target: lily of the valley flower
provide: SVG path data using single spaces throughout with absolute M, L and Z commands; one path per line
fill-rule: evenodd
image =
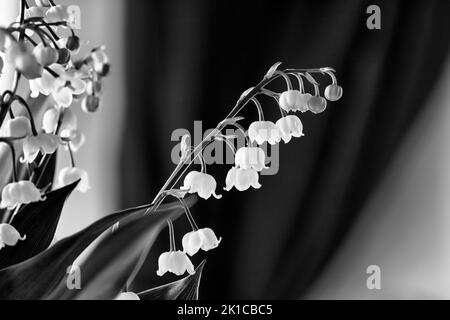
M 217 185 L 215 179 L 211 175 L 204 173 L 196 171 L 190 171 L 186 176 L 184 180 L 184 186 L 180 189 L 186 190 L 190 193 L 198 193 L 199 196 L 204 199 L 209 199 L 212 194 L 216 199 L 220 199 L 222 195 L 217 195 L 215 192 Z
M 77 130 L 70 130 L 64 129 L 66 130 L 61 131 L 61 137 L 65 139 L 69 140 L 69 144 L 71 149 L 73 152 L 77 152 L 83 145 L 85 141 L 85 135 L 81 132 Z
M 158 265 L 159 267 L 157 271 L 157 275 L 160 276 L 164 275 L 167 271 L 175 274 L 179 276 L 184 274 L 186 272 L 191 275 L 196 273 L 193 265 L 187 255 L 183 252 L 178 250 L 179 251 L 173 251 L 165 252 L 161 254 L 158 260 Z
M 43 155 L 47 154 L 51 154 L 55 152 L 62 140 L 56 135 L 48 133 L 42 133 L 35 136 L 29 136 L 24 139 L 23 146 L 23 150 L 24 156 L 19 160 L 23 163 L 30 163 L 34 161 L 39 153 L 39 152 Z
M 20 240 L 22 241 L 26 239 L 26 235 L 21 236 L 19 232 L 11 225 L 9 224 L 1 223 L 0 226 L 0 250 L 7 245 L 8 246 L 15 246 L 18 242 Z
M 14 52 L 10 52 L 9 55 L 13 57 L 12 61 L 15 68 L 26 78 L 30 80 L 35 79 L 41 77 L 43 70 L 42 66 L 38 62 L 35 56 L 28 50 L 26 46 L 18 45 L 17 44 L 12 46 L 16 49 L 10 49 Z
M 63 112 L 56 107 L 52 107 L 45 111 L 42 120 L 42 129 L 47 133 L 51 133 L 55 132 L 56 128 L 60 119 L 60 112 Z M 66 109 L 62 118 L 60 126 L 60 131 L 67 130 L 71 131 L 77 129 L 77 117 L 75 113 L 70 109 Z
M 308 110 L 308 106 L 307 104 L 309 100 L 312 96 L 308 93 L 303 93 L 298 90 L 287 90 L 280 95 L 279 102 L 280 107 L 286 111 L 299 111 L 304 112 Z
M 258 190 L 262 185 L 258 182 L 259 178 L 258 173 L 254 168 L 247 169 L 232 167 L 229 171 L 226 177 L 226 186 L 223 190 L 229 191 L 234 187 L 240 191 L 244 191 L 252 187 Z
M 122 292 L 114 299 L 117 300 L 140 300 L 139 296 L 136 293 L 132 292 Z
M 58 176 L 57 185 L 58 187 L 62 187 L 73 183 L 78 180 L 81 180 L 75 189 L 83 193 L 87 192 L 91 188 L 88 175 L 86 171 L 80 168 L 74 167 L 66 167 L 61 169 Z
M 273 145 L 279 143 L 281 139 L 279 130 L 277 126 L 273 122 L 269 121 L 257 121 L 252 123 L 251 123 L 248 129 L 248 135 L 251 142 L 255 141 L 260 145 L 267 142 Z
M 243 147 L 238 149 L 235 156 L 235 165 L 240 168 L 247 169 L 253 168 L 257 171 L 261 171 L 261 170 L 266 168 L 265 163 L 265 154 L 262 148 L 256 147 Z
M 65 72 L 58 77 L 55 81 L 54 86 L 54 90 L 52 91 L 52 95 L 57 104 L 62 107 L 68 107 L 72 104 L 74 95 L 79 95 L 83 93 L 86 88 L 86 84 L 83 80 L 79 79 L 78 75 L 74 72 Z
M 287 116 L 280 118 L 276 123 L 277 126 L 280 130 L 281 136 L 284 142 L 287 143 L 291 140 L 292 137 L 300 137 L 304 135 L 303 132 L 303 126 L 301 121 L 297 116 L 293 115 L 287 115 Z
M 47 22 L 51 23 L 53 22 L 68 21 L 69 17 L 70 17 L 66 6 L 61 5 L 57 5 L 49 8 L 46 13 L 46 18 Z
M 44 70 L 41 76 L 41 77 L 34 79 L 30 80 L 29 83 L 31 92 L 30 96 L 33 98 L 37 98 L 38 97 L 40 93 L 46 96 L 48 96 L 52 91 L 54 87 L 55 80 L 54 76 L 49 73 L 48 71 Z M 52 70 L 54 69 L 53 67 Z
M 208 228 L 203 228 L 195 231 L 192 231 L 184 235 L 182 241 L 183 249 L 188 255 L 192 256 L 198 252 L 201 248 L 204 251 L 208 251 L 217 247 L 221 243 L 221 238 L 218 239 L 212 229 Z
M 27 136 L 31 134 L 31 124 L 29 119 L 23 116 L 18 116 L 13 119 L 10 119 L 4 123 L 4 135 L 8 137 L 18 138 Z
M 19 181 L 10 183 L 5 186 L 2 191 L 2 199 L 0 204 L 0 208 L 7 208 L 13 210 L 17 205 L 24 204 L 45 200 L 38 188 L 30 181 Z
M 58 50 L 55 49 L 49 46 L 44 46 L 41 42 L 40 44 L 36 46 L 33 50 L 33 54 L 36 58 L 38 63 L 42 66 L 48 66 L 53 64 L 57 62 L 58 60 L 59 55 L 58 54 Z

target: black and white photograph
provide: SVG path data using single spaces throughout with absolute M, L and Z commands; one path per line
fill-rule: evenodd
M 261 1 L 193 0 L 0 0 L 0 300 L 132 300 L 147 301 L 145 311 L 159 305 L 158 310 L 177 319 L 264 317 L 279 315 L 283 308 L 276 301 L 359 300 L 450 300 L 450 0 L 323 0 Z M 156 300 L 178 300 L 166 307 Z

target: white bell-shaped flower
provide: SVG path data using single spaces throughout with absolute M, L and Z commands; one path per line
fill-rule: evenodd
M 203 199 L 209 199 L 212 194 L 216 199 L 220 199 L 222 195 L 217 195 L 215 192 L 217 185 L 216 181 L 215 181 L 214 177 L 208 174 L 196 171 L 190 171 L 186 176 L 184 180 L 184 184 L 181 189 L 186 190 L 191 194 L 196 193 Z
M 21 236 L 19 232 L 11 225 L 10 224 L 0 223 L 0 250 L 7 245 L 8 246 L 15 246 L 18 242 L 20 240 L 22 241 L 26 239 L 26 235 Z
M 18 116 L 13 119 L 9 119 L 6 123 L 5 121 L 3 134 L 7 137 L 11 137 L 16 138 L 25 137 L 31 134 L 32 131 L 31 126 L 30 120 L 26 117 L 22 116 Z
M 254 168 L 247 169 L 232 167 L 229 171 L 226 177 L 226 186 L 223 190 L 229 191 L 234 187 L 240 191 L 244 191 L 252 187 L 256 189 L 260 189 L 261 185 L 258 180 L 259 180 L 258 172 Z
M 83 145 L 85 142 L 85 135 L 81 132 L 77 130 L 68 130 L 66 129 L 61 131 L 61 137 L 70 140 L 69 143 L 70 147 L 73 152 L 77 152 Z
M 139 296 L 136 293 L 132 292 L 122 292 L 114 299 L 117 300 L 140 300 Z
M 55 6 L 51 6 L 46 12 L 46 18 L 47 22 L 51 23 L 53 22 L 68 21 L 69 17 L 68 8 L 65 6 L 61 5 L 57 5 Z
M 55 152 L 62 140 L 57 136 L 53 134 L 47 133 L 43 133 L 36 136 L 29 136 L 24 139 L 23 146 L 23 150 L 24 156 L 19 160 L 23 163 L 29 163 L 33 162 L 39 153 L 39 152 L 43 155 L 47 154 L 51 154 Z
M 161 254 L 158 260 L 158 265 L 159 267 L 157 271 L 157 275 L 160 276 L 164 275 L 167 271 L 175 274 L 179 276 L 184 274 L 186 272 L 191 275 L 196 273 L 193 265 L 187 255 L 183 252 L 178 250 L 179 251 L 173 251 L 165 252 Z
M 60 115 L 60 111 L 57 107 L 52 107 L 45 111 L 42 120 L 42 126 L 43 130 L 47 133 L 53 133 L 56 129 L 59 121 Z M 73 130 L 77 129 L 77 117 L 75 113 L 70 109 L 66 109 L 62 118 L 60 129 L 60 133 L 64 130 Z
M 62 73 L 55 81 L 54 88 L 52 92 L 52 96 L 57 104 L 62 107 L 68 108 L 72 104 L 74 95 L 79 95 L 83 93 L 86 88 L 86 83 L 81 79 L 77 73 L 69 72 Z
M 46 70 L 44 70 L 40 78 L 33 79 L 29 81 L 30 89 L 31 92 L 30 95 L 33 98 L 37 98 L 41 94 L 47 96 L 53 91 L 55 83 L 55 77 Z M 63 73 L 64 69 L 60 65 L 54 64 L 49 68 L 58 74 Z
M 45 200 L 45 197 L 42 196 L 40 191 L 32 182 L 28 181 L 20 181 L 18 182 L 13 182 L 8 184 L 3 188 L 2 193 L 0 208 L 15 209 L 18 205 L 22 204 L 26 204 L 39 201 Z
M 293 137 L 300 137 L 304 135 L 303 132 L 303 126 L 301 121 L 297 116 L 293 115 L 287 115 L 287 116 L 280 118 L 276 123 L 277 127 L 280 129 L 281 137 L 285 143 L 288 143 L 291 139 Z
M 80 180 L 75 190 L 77 190 L 83 193 L 87 192 L 91 187 L 89 181 L 89 177 L 86 171 L 80 168 L 74 167 L 66 167 L 61 169 L 58 176 L 57 183 L 58 188 L 71 184 L 78 180 Z
M 291 111 L 295 111 L 300 107 L 301 99 L 301 92 L 298 90 L 289 90 L 282 92 L 279 99 L 279 104 L 281 108 L 288 112 Z
M 253 168 L 257 171 L 261 171 L 263 169 L 267 168 L 265 165 L 265 154 L 262 148 L 256 147 L 243 147 L 238 149 L 235 155 L 235 165 L 240 168 L 247 169 Z
M 192 256 L 198 252 L 201 248 L 204 251 L 208 251 L 217 247 L 221 243 L 221 238 L 218 239 L 212 229 L 208 228 L 203 228 L 195 231 L 192 231 L 184 235 L 182 241 L 183 249 L 188 255 Z
M 58 58 L 58 52 L 56 49 L 49 46 L 44 46 L 43 43 L 39 43 L 33 50 L 33 54 L 36 58 L 38 63 L 42 66 L 48 66 L 53 64 L 57 62 Z
M 255 141 L 260 145 L 267 142 L 273 145 L 277 143 L 281 140 L 279 129 L 273 122 L 269 121 L 258 121 L 251 123 L 248 129 L 248 135 L 251 142 Z

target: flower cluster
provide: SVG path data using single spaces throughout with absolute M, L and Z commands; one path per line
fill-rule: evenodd
M 2 187 L 0 208 L 12 211 L 6 217 L 6 222 L 10 221 L 12 217 L 25 204 L 46 200 L 43 195 L 50 186 L 41 189 L 37 187 L 42 174 L 52 155 L 62 146 L 70 155 L 71 165 L 61 169 L 57 177 L 56 187 L 61 187 L 80 180 L 76 189 L 85 193 L 90 187 L 86 170 L 76 167 L 73 153 L 78 151 L 85 142 L 85 136 L 78 128 L 74 103 L 79 102 L 83 111 L 89 113 L 97 111 L 100 105 L 100 96 L 102 89 L 102 80 L 110 71 L 110 65 L 104 47 L 98 47 L 89 51 L 83 50 L 83 44 L 70 25 L 70 15 L 66 6 L 57 5 L 51 0 L 36 0 L 33 5 L 29 5 L 26 0 L 22 0 L 22 8 L 18 21 L 5 28 L 0 28 L 0 74 L 5 62 L 9 64 L 15 69 L 15 79 L 13 88 L 2 93 L 0 97 L 0 142 L 5 143 L 10 147 L 13 171 L 11 182 Z M 35 121 L 38 110 L 32 110 L 25 95 L 19 94 L 19 83 L 22 79 L 29 88 L 29 96 L 33 99 L 44 95 L 47 109 L 43 112 L 41 123 Z M 18 240 L 23 240 L 10 224 L 2 224 L 0 232 L 0 249 L 4 244 L 14 246 Z M 17 165 L 25 166 L 29 175 L 19 177 Z M 18 114 L 15 104 L 24 109 L 25 113 Z M 21 156 L 17 163 L 16 153 Z
M 159 267 L 157 274 L 161 276 L 167 272 L 171 272 L 177 275 L 194 272 L 194 268 L 188 256 L 192 256 L 200 250 L 207 251 L 217 247 L 221 241 L 210 228 L 199 229 L 183 199 L 186 193 L 197 194 L 200 198 L 208 199 L 212 196 L 219 200 L 221 196 L 216 194 L 217 183 L 213 176 L 207 173 L 202 154 L 205 145 L 215 139 L 225 141 L 235 153 L 234 164 L 226 174 L 224 191 L 230 191 L 233 187 L 240 191 L 245 191 L 251 187 L 255 189 L 262 188 L 259 179 L 259 173 L 266 168 L 266 156 L 262 144 L 274 145 L 281 142 L 288 143 L 294 138 L 299 138 L 303 136 L 303 124 L 296 112 L 304 113 L 309 111 L 314 114 L 322 113 L 326 108 L 328 101 L 335 101 L 340 99 L 342 95 L 342 88 L 337 83 L 334 70 L 330 68 L 308 69 L 287 69 L 283 71 L 276 70 L 281 63 L 277 63 L 269 71 L 261 82 L 243 93 L 228 117 L 217 126 L 211 135 L 207 136 L 198 146 L 192 147 L 188 145 L 188 137 L 184 136 L 181 141 L 181 162 L 164 186 L 169 186 L 176 177 L 180 178 L 192 163 L 191 158 L 196 157 L 200 159 L 202 166 L 201 171 L 192 170 L 185 175 L 183 184 L 179 189 L 161 190 L 157 198 L 162 200 L 169 195 L 174 196 L 181 201 L 193 231 L 184 235 L 182 241 L 183 250 L 176 250 L 173 226 L 169 220 L 170 251 L 162 253 L 159 259 Z M 274 122 L 264 119 L 264 112 L 258 99 L 257 95 L 266 95 L 274 98 L 282 116 Z M 246 106 L 248 102 L 252 102 L 258 109 L 259 119 L 251 123 L 246 131 L 238 122 L 244 118 L 238 117 L 238 113 Z M 237 148 L 229 140 L 233 138 L 222 134 L 222 130 L 229 125 L 237 127 L 245 136 L 246 144 Z M 333 81 L 324 89 L 324 98 L 320 94 L 319 84 L 312 75 L 313 73 L 328 74 Z M 286 84 L 286 90 L 280 93 L 269 90 L 265 87 L 277 78 L 283 78 Z M 314 88 L 314 94 L 306 92 L 304 79 Z M 298 83 L 298 89 L 294 89 L 292 78 L 297 79 Z

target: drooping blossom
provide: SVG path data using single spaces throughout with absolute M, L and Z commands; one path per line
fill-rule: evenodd
M 51 107 L 44 112 L 42 119 L 42 129 L 47 133 L 52 133 L 56 130 L 58 123 L 60 120 L 60 113 L 62 112 L 59 108 Z M 70 109 L 65 109 L 61 120 L 60 129 L 59 127 L 61 133 L 64 130 L 77 130 L 77 117 L 75 113 Z
M 160 276 L 164 275 L 167 271 L 175 274 L 179 276 L 184 274 L 186 272 L 191 275 L 195 273 L 195 270 L 193 264 L 185 253 L 179 250 L 177 251 L 173 251 L 165 252 L 161 254 L 158 260 L 158 265 L 159 267 L 157 271 L 157 275 Z
M 69 141 L 69 145 L 72 151 L 76 152 L 84 145 L 85 141 L 85 135 L 81 132 L 78 130 L 68 130 L 66 129 L 61 131 L 61 136 L 63 139 L 67 139 Z
M 287 116 L 280 118 L 276 123 L 277 126 L 280 130 L 281 136 L 284 142 L 287 143 L 291 140 L 292 137 L 300 137 L 304 135 L 303 132 L 303 126 L 301 121 L 297 116 L 293 115 L 287 115 Z
M 28 181 L 11 182 L 5 186 L 2 191 L 2 199 L 0 204 L 0 208 L 15 209 L 18 205 L 41 201 L 46 199 L 41 194 L 39 190 L 32 182 Z
M 196 171 L 190 171 L 186 176 L 184 180 L 184 184 L 181 189 L 186 190 L 191 194 L 196 193 L 203 199 L 209 199 L 212 194 L 216 199 L 220 199 L 222 195 L 217 195 L 215 192 L 217 185 L 215 179 L 211 175 L 204 173 Z
M 192 256 L 198 252 L 201 248 L 204 251 L 208 251 L 217 247 L 221 243 L 221 238 L 218 239 L 212 229 L 208 228 L 203 228 L 195 231 L 192 231 L 184 235 L 182 241 L 183 249 L 188 255 Z
M 30 163 L 34 161 L 40 152 L 43 155 L 50 154 L 54 153 L 57 149 L 61 142 L 61 138 L 56 135 L 49 133 L 42 133 L 35 136 L 33 135 L 26 137 L 23 142 L 23 157 L 19 160 L 23 163 Z
M 57 184 L 58 187 L 62 187 L 70 184 L 76 182 L 74 181 L 80 180 L 75 190 L 77 190 L 83 193 L 87 192 L 91 188 L 88 175 L 86 171 L 80 168 L 76 167 L 66 167 L 61 169 L 58 175 Z
M 22 241 L 26 239 L 26 235 L 21 236 L 19 232 L 12 225 L 4 223 L 0 223 L 0 251 L 3 247 L 8 246 L 15 246 L 18 242 L 20 240 Z
M 232 167 L 229 171 L 226 177 L 226 186 L 223 190 L 229 191 L 234 187 L 240 191 L 244 191 L 252 187 L 256 189 L 260 189 L 261 185 L 258 180 L 259 180 L 258 172 L 252 168 L 247 169 Z
M 32 130 L 31 128 L 31 124 L 29 119 L 23 116 L 18 116 L 13 119 L 9 119 L 5 122 L 4 127 L 4 135 L 8 137 L 18 138 L 25 137 L 31 134 Z
M 261 170 L 266 168 L 265 163 L 265 154 L 262 148 L 256 147 L 243 147 L 238 149 L 235 155 L 235 163 L 236 167 L 247 169 L 253 168 L 257 171 L 261 171 Z
M 79 95 L 83 93 L 86 88 L 86 84 L 79 76 L 76 72 L 68 72 L 61 73 L 57 79 L 55 79 L 54 88 L 52 92 L 52 96 L 57 104 L 59 106 L 67 108 L 72 104 L 74 95 Z
M 267 142 L 273 145 L 279 143 L 281 139 L 280 133 L 278 128 L 273 122 L 269 121 L 256 121 L 251 123 L 248 129 L 248 135 L 251 142 L 257 141 L 255 142 L 260 145 Z

